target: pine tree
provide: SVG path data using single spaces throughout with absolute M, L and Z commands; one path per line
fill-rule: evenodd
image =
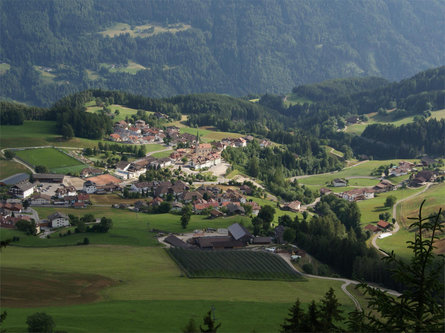
M 301 332 L 302 324 L 303 319 L 304 321 L 305 312 L 301 309 L 300 305 L 300 301 L 298 298 L 296 302 L 289 311 L 289 318 L 286 318 L 284 323 L 281 326 L 282 330 L 280 331 L 283 333 L 288 333 Z
M 201 325 L 200 328 L 201 333 L 216 333 L 218 328 L 221 327 L 221 323 L 220 323 L 216 325 L 216 323 L 214 319 L 212 319 L 211 314 L 212 311 L 209 311 L 205 317 L 203 319 L 204 325 L 207 326 L 203 328 Z

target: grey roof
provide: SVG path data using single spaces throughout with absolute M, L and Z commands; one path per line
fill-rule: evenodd
M 171 245 L 175 247 L 184 248 L 188 248 L 191 246 L 177 237 L 173 235 L 169 235 L 163 240 L 166 242 Z
M 30 189 L 35 187 L 35 185 L 25 180 L 25 181 L 22 182 L 15 185 L 18 188 L 22 191 L 26 191 Z
M 37 173 L 33 175 L 33 178 L 37 180 L 40 179 L 62 179 L 66 176 L 63 174 L 57 174 L 41 173 Z
M 9 185 L 14 185 L 23 181 L 29 179 L 29 175 L 26 173 L 19 173 L 8 177 L 1 180 L 0 179 L 0 183 L 4 183 L 6 185 L 11 186 Z
M 234 223 L 228 227 L 228 230 L 229 232 L 235 240 L 238 240 L 246 236 L 250 237 L 251 236 L 250 234 L 244 227 L 237 223 Z
M 48 215 L 48 220 L 50 220 L 50 221 L 57 218 L 64 218 L 68 219 L 68 216 L 65 214 L 58 212 L 56 212 L 54 213 L 49 216 Z

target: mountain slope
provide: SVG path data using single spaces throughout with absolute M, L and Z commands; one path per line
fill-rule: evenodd
M 57 99 L 72 92 L 93 87 L 124 90 L 151 96 L 165 96 L 194 92 L 215 92 L 242 95 L 252 92 L 284 92 L 299 84 L 317 82 L 331 78 L 372 75 L 394 80 L 409 76 L 421 70 L 443 64 L 443 58 L 445 3 L 440 1 L 431 0 L 427 2 L 411 1 L 350 0 L 338 1 L 219 0 L 121 1 L 117 0 L 29 1 L 1 0 L 0 5 L 1 61 L 11 67 L 0 72 L 0 89 L 2 96 L 47 106 Z

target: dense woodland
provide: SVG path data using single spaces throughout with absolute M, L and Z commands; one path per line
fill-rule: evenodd
M 359 76 L 381 76 L 390 80 L 401 79 L 424 69 L 441 65 L 445 35 L 443 24 L 445 5 L 439 0 L 424 2 L 413 0 L 406 1 L 354 0 L 319 2 L 304 0 L 295 1 L 219 0 L 180 0 L 164 1 L 142 0 L 127 1 L 113 0 L 33 1 L 0 0 L 0 49 L 0 90 L 2 96 L 40 106 L 49 106 L 62 97 L 82 90 L 94 88 L 122 90 L 147 96 L 157 97 L 200 92 L 213 92 L 243 95 L 250 93 L 283 93 L 291 90 L 294 86 L 333 78 Z M 117 24 L 126 23 L 133 32 L 109 37 L 99 33 Z M 140 64 L 138 73 L 115 70 L 127 66 L 130 61 Z M 170 32 L 154 33 L 154 25 Z M 153 28 L 136 28 L 150 23 Z

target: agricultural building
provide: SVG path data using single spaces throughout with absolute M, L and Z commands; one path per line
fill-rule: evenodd
M 42 173 L 38 174 L 38 173 L 32 175 L 33 180 L 36 181 L 48 183 L 63 183 L 65 175 L 61 174 L 48 174 Z

